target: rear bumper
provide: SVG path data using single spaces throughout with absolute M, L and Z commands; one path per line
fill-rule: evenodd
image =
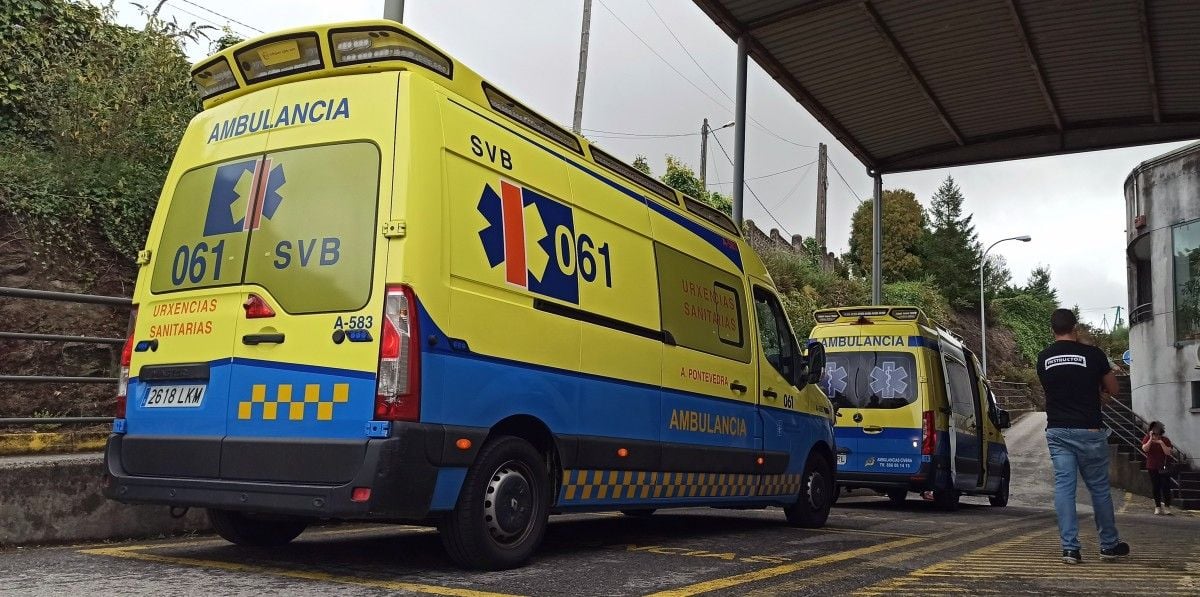
M 845 487 L 859 487 L 879 489 L 905 489 L 909 491 L 923 491 L 937 488 L 940 467 L 937 459 L 931 462 L 923 462 L 916 473 L 889 473 L 859 472 L 839 470 L 837 474 L 838 484 Z
M 126 435 L 112 434 L 106 445 L 104 496 L 123 503 L 212 508 L 331 519 L 384 520 L 417 520 L 427 517 L 440 469 L 446 466 L 462 467 L 471 464 L 476 447 L 468 452 L 446 450 L 447 438 L 472 437 L 474 446 L 480 445 L 487 431 L 414 423 L 394 423 L 388 438 L 362 440 L 364 458 L 350 481 L 334 485 L 317 483 L 238 480 L 206 478 L 134 475 L 127 472 L 122 462 L 122 444 Z M 353 490 L 360 487 L 372 488 L 368 501 L 356 502 L 351 499 Z M 271 440 L 264 440 L 265 448 Z

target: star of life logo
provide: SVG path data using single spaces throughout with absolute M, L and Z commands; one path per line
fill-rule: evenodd
M 874 367 L 870 376 L 870 390 L 876 395 L 883 399 L 903 398 L 908 386 L 908 372 L 902 367 L 897 368 L 895 362 L 885 361 L 882 365 Z
M 273 165 L 272 159 L 264 158 L 223 165 L 217 168 L 210 195 L 203 233 L 205 237 L 258 229 L 264 217 L 270 221 L 284 200 L 279 190 L 286 182 L 282 165 Z
M 485 184 L 477 208 L 488 225 L 478 233 L 489 265 L 493 268 L 503 265 L 506 282 L 533 292 L 575 304 L 579 303 L 579 284 L 576 272 L 576 259 L 574 221 L 572 208 L 532 190 L 501 179 L 498 193 L 491 184 Z
M 833 362 L 829 362 L 826 367 L 821 386 L 828 396 L 844 393 L 848 384 L 847 380 L 848 374 L 845 367 Z

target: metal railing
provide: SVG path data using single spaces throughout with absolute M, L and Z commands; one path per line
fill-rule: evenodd
M 20 299 L 41 300 L 130 308 L 132 303 L 130 298 L 5 287 L 0 287 L 0 296 Z M 73 342 L 121 346 L 126 339 L 89 336 L 0 331 L 0 340 L 47 342 Z M 116 377 L 37 375 L 20 375 L 0 374 L 0 382 L 23 383 L 111 384 L 115 384 L 120 380 Z M 70 425 L 112 423 L 113 417 L 78 416 L 74 417 L 0 417 L 0 426 L 11 425 Z
M 1145 434 L 1146 422 L 1129 407 L 1114 396 L 1104 402 L 1102 410 L 1102 418 L 1105 425 L 1109 427 L 1120 442 L 1128 447 L 1144 459 L 1141 438 L 1130 434 L 1129 429 L 1138 429 L 1137 435 Z M 1191 458 L 1185 454 L 1176 447 L 1172 447 L 1171 458 L 1182 467 L 1190 469 Z M 1178 489 L 1182 487 L 1177 476 L 1170 476 L 1172 487 Z
M 1130 325 L 1141 323 L 1153 319 L 1154 315 L 1152 305 L 1151 303 L 1145 303 L 1135 307 L 1130 311 L 1129 318 Z
M 1030 408 L 1036 408 L 1034 401 L 1030 395 L 1029 389 L 1029 384 L 1020 382 L 1011 382 L 1000 380 L 988 380 L 988 385 L 996 399 L 999 406 L 1007 410 L 1016 403 L 1022 402 L 1027 403 Z

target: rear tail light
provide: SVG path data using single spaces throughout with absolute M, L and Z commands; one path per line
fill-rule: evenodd
M 922 440 L 921 455 L 933 455 L 936 450 L 937 440 L 935 422 L 935 415 L 934 411 L 924 411 L 922 415 Z
M 136 305 L 131 312 L 128 324 L 126 339 L 121 351 L 119 377 L 114 416 L 119 419 L 125 418 L 127 401 L 128 385 L 132 355 L 134 348 L 134 342 L 137 314 Z
M 419 333 L 415 316 L 416 298 L 411 288 L 407 286 L 392 286 L 387 288 L 382 323 L 374 419 L 379 420 L 402 420 L 415 421 L 419 418 L 420 404 L 420 366 Z
M 267 302 L 258 295 L 253 293 L 249 293 L 243 305 L 247 318 L 249 319 L 274 317 L 276 314 Z

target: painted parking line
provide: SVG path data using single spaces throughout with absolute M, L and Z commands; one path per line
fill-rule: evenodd
M 1053 593 L 1067 591 L 1110 595 L 1127 589 L 1143 595 L 1196 595 L 1200 584 L 1185 564 L 1200 553 L 1189 534 L 1173 538 L 1159 537 L 1159 550 L 1143 552 L 1115 562 L 1100 562 L 1096 556 L 1085 556 L 1085 565 L 1068 566 L 1059 561 L 1057 529 L 1051 528 L 1025 533 L 1004 541 L 969 552 L 957 558 L 946 559 L 904 575 L 883 581 L 854 593 L 861 596 L 896 595 L 921 595 L 936 592 L 947 593 L 967 591 L 977 592 L 984 586 L 1008 593 L 1032 591 Z M 1163 558 L 1163 553 L 1178 554 L 1181 558 Z
M 918 537 L 909 537 L 827 555 L 815 558 L 700 582 L 652 594 L 647 597 L 684 597 L 719 590 L 787 575 L 802 570 L 857 558 L 884 551 L 903 548 L 927 539 Z
M 122 547 L 100 548 L 79 550 L 85 554 L 130 559 L 162 564 L 213 569 L 231 572 L 262 574 L 288 578 L 423 594 L 463 597 L 508 597 L 506 594 L 417 583 L 364 578 L 311 571 L 207 559 L 163 555 L 147 552 L 146 548 L 141 546 L 126 546 Z

